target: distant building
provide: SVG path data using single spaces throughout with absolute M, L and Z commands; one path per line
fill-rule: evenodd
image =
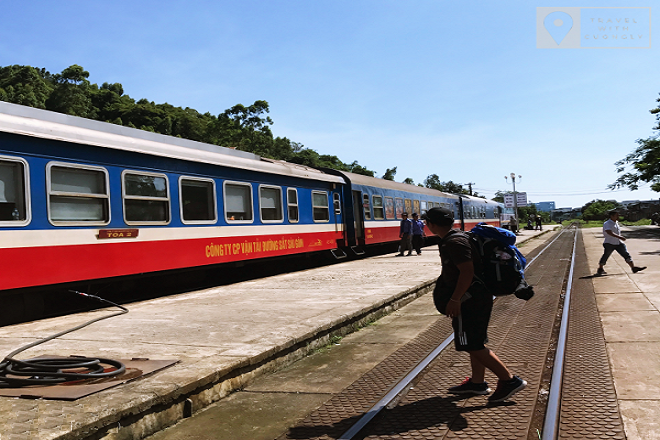
M 558 208 L 554 209 L 550 212 L 552 221 L 560 222 L 562 221 L 569 220 L 577 218 L 581 216 L 581 208 Z
M 646 219 L 650 219 L 654 213 L 660 213 L 660 200 L 652 200 L 642 201 L 636 200 L 638 201 L 627 201 L 620 203 L 624 207 L 622 214 L 625 220 L 633 222 L 646 218 Z
M 536 207 L 537 211 L 546 212 L 550 212 L 555 209 L 555 202 L 551 201 L 549 202 L 543 202 L 533 203 Z

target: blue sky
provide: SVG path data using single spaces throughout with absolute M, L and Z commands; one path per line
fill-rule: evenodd
M 650 137 L 657 120 L 648 111 L 658 105 L 660 57 L 651 37 L 651 49 L 536 49 L 536 8 L 541 6 L 584 7 L 615 7 L 623 4 L 607 0 L 556 3 L 523 1 L 479 2 L 359 0 L 195 1 L 29 1 L 4 4 L 3 25 L 0 29 L 0 65 L 30 65 L 58 73 L 73 63 L 85 67 L 93 83 L 120 82 L 128 95 L 217 114 L 238 103 L 269 101 L 275 136 L 285 136 L 323 154 L 334 154 L 347 163 L 355 160 L 382 176 L 386 169 L 397 166 L 396 181 L 410 177 L 417 183 L 435 172 L 442 181 L 473 182 L 477 192 L 491 198 L 497 190 L 513 189 L 504 178 L 512 172 L 522 176 L 515 185 L 533 202 L 554 201 L 558 207 L 578 207 L 594 199 L 643 200 L 660 198 L 646 186 L 637 191 L 610 191 L 605 188 L 617 178 L 614 163 L 634 150 L 636 139 Z M 646 3 L 622 6 L 650 6 Z

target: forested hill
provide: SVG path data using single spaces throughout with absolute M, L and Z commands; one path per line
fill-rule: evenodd
M 77 65 L 72 65 L 58 74 L 52 74 L 44 69 L 27 66 L 14 65 L 0 68 L 0 100 L 149 131 L 251 152 L 261 156 L 316 167 L 325 167 L 372 176 L 376 174 L 355 162 L 347 164 L 334 155 L 322 155 L 285 137 L 274 137 L 270 127 L 274 123 L 269 116 L 269 106 L 267 101 L 257 101 L 248 106 L 238 104 L 216 116 L 207 112 L 202 114 L 195 109 L 176 107 L 166 103 L 157 104 L 147 99 L 136 100 L 125 94 L 121 83 L 104 83 L 100 86 L 89 82 L 89 72 Z

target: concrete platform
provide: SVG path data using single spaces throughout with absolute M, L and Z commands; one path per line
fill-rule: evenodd
M 643 227 L 622 227 L 622 235 L 627 238 L 626 245 L 636 265 L 647 266 L 646 270 L 633 275 L 628 266 L 618 254 L 612 254 L 605 267 L 607 275 L 592 278 L 611 367 L 619 406 L 628 440 L 660 440 L 660 260 L 660 229 L 656 226 Z M 582 229 L 589 264 L 595 274 L 603 249 L 602 228 Z
M 218 400 L 262 374 L 281 368 L 329 342 L 333 336 L 345 334 L 398 308 L 427 292 L 441 270 L 436 246 L 424 249 L 423 255 L 397 258 L 392 254 L 153 300 L 131 304 L 129 314 L 109 319 L 21 353 L 19 358 L 24 359 L 44 355 L 80 355 L 119 359 L 142 358 L 179 360 L 176 365 L 153 374 L 74 401 L 42 400 L 0 397 L 0 439 L 136 439 L 143 438 Z M 105 310 L 79 314 L 0 328 L 0 353 L 8 353 L 31 342 L 72 327 L 109 312 Z M 546 232 L 546 231 L 521 231 L 519 243 Z

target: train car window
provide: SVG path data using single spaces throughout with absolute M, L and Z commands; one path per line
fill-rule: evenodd
M 385 213 L 386 219 L 396 219 L 394 199 L 391 197 L 385 197 Z
M 297 190 L 294 188 L 287 188 L 288 219 L 290 223 L 298 223 L 299 219 L 299 212 Z
M 367 220 L 371 220 L 371 209 L 370 205 L 369 196 L 368 194 L 363 194 L 363 201 L 364 219 Z
M 396 205 L 396 217 L 397 219 L 401 217 L 401 215 L 404 211 L 404 203 L 403 199 L 399 198 L 397 198 L 395 199 Z
M 261 220 L 264 222 L 283 222 L 282 194 L 282 190 L 278 187 L 260 186 L 259 190 L 260 204 Z
M 216 197 L 215 182 L 210 179 L 203 179 L 187 177 L 181 177 L 179 180 L 180 189 L 181 211 L 181 218 L 184 223 L 206 223 L 211 224 L 217 221 Z
M 325 222 L 329 221 L 329 213 L 328 196 L 326 192 L 314 191 L 312 193 L 313 216 L 314 222 Z
M 418 200 L 413 200 L 413 207 L 412 211 L 416 213 L 420 214 L 420 201 Z
M 19 158 L 0 157 L 0 226 L 18 226 L 27 224 L 30 218 L 29 205 L 29 191 L 28 182 L 26 178 L 28 174 L 28 166 L 27 162 Z
M 250 184 L 244 183 L 233 183 L 225 182 L 224 187 L 225 212 L 226 220 L 229 222 L 252 222 L 253 218 L 252 189 Z
M 106 225 L 110 222 L 108 173 L 104 168 L 98 167 L 58 163 L 53 162 L 47 165 L 48 214 L 50 222 L 55 225 Z
M 430 203 L 432 208 L 432 202 L 422 201 L 421 200 L 420 207 L 420 215 L 425 214 L 427 211 L 427 207 Z
M 412 211 L 412 203 L 411 199 L 405 199 L 405 211 L 408 212 L 409 216 L 411 215 Z
M 341 213 L 341 205 L 340 194 L 338 193 L 333 193 L 333 202 L 335 213 L 335 215 L 340 215 Z
M 384 214 L 383 201 L 382 196 L 375 195 L 371 198 L 373 199 L 373 203 L 374 219 L 380 220 L 384 219 Z
M 127 224 L 167 224 L 170 220 L 170 197 L 167 177 L 163 174 L 149 173 L 141 173 L 129 171 L 123 171 L 123 192 L 124 214 L 125 220 Z

